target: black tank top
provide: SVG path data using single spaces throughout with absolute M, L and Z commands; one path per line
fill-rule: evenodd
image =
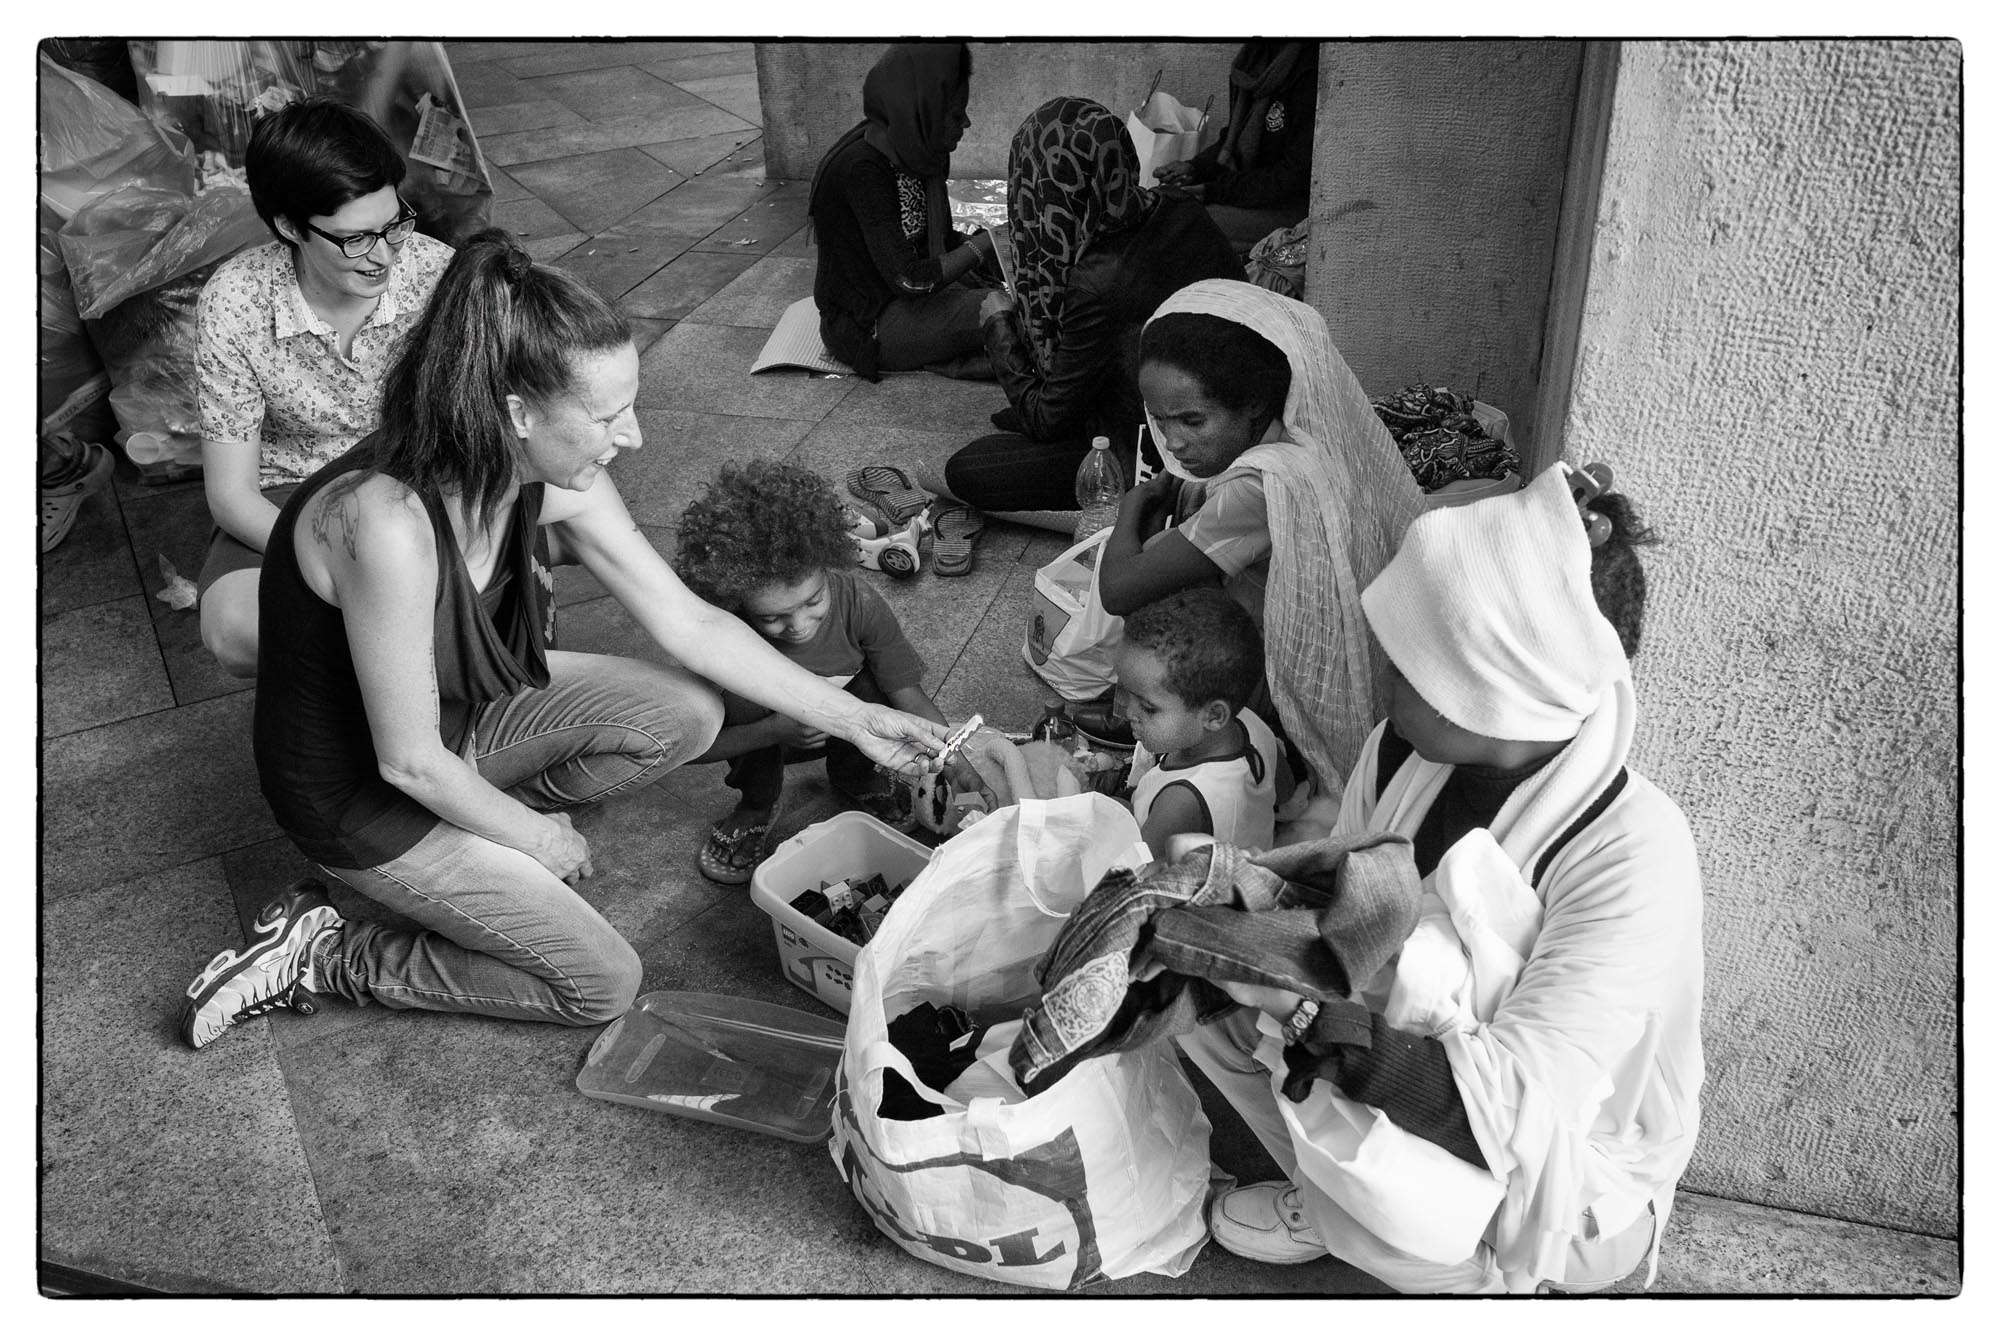
M 303 579 L 292 543 L 296 524 L 310 500 L 339 477 L 374 469 L 375 438 L 371 436 L 315 473 L 288 500 L 271 532 L 260 579 L 260 650 L 253 739 L 261 786 L 279 825 L 307 857 L 339 868 L 368 868 L 407 853 L 439 820 L 435 815 L 381 778 L 341 610 L 319 598 Z M 547 650 L 554 645 L 555 613 L 545 534 L 538 522 L 544 487 L 524 484 L 512 506 L 506 543 L 487 590 L 475 589 L 439 497 L 422 496 L 435 535 L 439 577 L 434 612 L 434 645 L 441 740 L 454 753 L 462 749 L 477 705 L 548 684 Z

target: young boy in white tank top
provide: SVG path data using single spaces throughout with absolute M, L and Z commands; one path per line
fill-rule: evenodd
M 1149 848 L 1161 857 L 1174 834 L 1206 834 L 1242 848 L 1265 849 L 1273 845 L 1279 744 L 1271 729 L 1247 707 L 1264 676 L 1262 644 L 1255 625 L 1239 603 L 1216 587 L 1202 586 L 1178 591 L 1129 615 L 1115 663 L 1119 712 L 1129 721 L 1136 738 L 1131 780 L 1131 802 Z

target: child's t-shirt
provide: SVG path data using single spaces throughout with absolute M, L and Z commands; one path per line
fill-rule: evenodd
M 1159 793 L 1174 785 L 1185 785 L 1202 804 L 1209 831 L 1218 841 L 1245 848 L 1270 849 L 1275 840 L 1276 768 L 1280 761 L 1278 743 L 1272 730 L 1248 708 L 1236 715 L 1247 735 L 1245 748 L 1233 756 L 1177 767 L 1172 754 L 1156 758 L 1140 743 L 1135 745 L 1130 779 L 1134 815 L 1143 826 Z
M 827 570 L 828 611 L 812 639 L 798 644 L 770 642 L 782 655 L 808 671 L 843 687 L 866 667 L 883 694 L 921 685 L 923 664 L 885 600 L 849 569 Z

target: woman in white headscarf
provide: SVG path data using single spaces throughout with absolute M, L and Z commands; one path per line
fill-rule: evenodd
M 1177 291 L 1160 306 L 1141 335 L 1139 380 L 1150 430 L 1169 472 L 1129 491 L 1102 559 L 1098 590 L 1106 609 L 1120 616 L 1190 584 L 1220 582 L 1259 622 L 1265 638 L 1268 686 L 1281 729 L 1311 767 L 1322 791 L 1337 797 L 1341 781 L 1387 701 L 1385 667 L 1369 642 L 1361 610 L 1361 591 L 1387 561 L 1424 500 L 1399 452 L 1312 307 L 1242 281 L 1204 280 Z
M 1219 1195 L 1210 1229 L 1224 1248 L 1271 1263 L 1306 1262 L 1329 1252 L 1408 1293 L 1603 1289 L 1653 1260 L 1700 1123 L 1701 887 L 1692 834 L 1676 804 L 1626 764 L 1637 712 L 1627 659 L 1637 652 L 1645 586 L 1634 545 L 1649 541 L 1624 499 L 1559 463 L 1521 492 L 1422 515 L 1361 601 L 1395 674 L 1387 720 L 1371 733 L 1347 784 L 1335 836 L 1391 831 L 1410 838 L 1424 889 L 1420 921 L 1394 960 L 1343 998 L 1308 999 L 1277 988 L 1223 985 L 1245 1007 L 1181 1040 L 1188 1052 L 1246 1118 L 1288 1177 Z

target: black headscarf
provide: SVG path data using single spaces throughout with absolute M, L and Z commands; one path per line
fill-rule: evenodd
M 969 101 L 970 53 L 964 43 L 947 43 L 902 43 L 891 45 L 868 71 L 863 87 L 864 120 L 847 132 L 823 157 L 809 191 L 809 212 L 818 213 L 820 183 L 827 163 L 859 137 L 882 154 L 901 172 L 923 180 L 926 199 L 929 254 L 943 256 L 950 224 L 947 189 L 951 151 L 958 134 L 958 119 Z

